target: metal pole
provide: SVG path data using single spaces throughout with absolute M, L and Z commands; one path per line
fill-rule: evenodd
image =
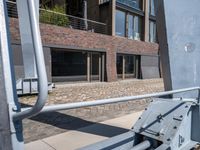
M 147 140 L 133 147 L 131 150 L 145 150 L 151 146 L 151 143 Z
M 88 23 L 87 18 L 88 20 L 87 15 L 87 0 L 85 0 L 83 1 L 84 5 L 83 8 L 84 6 L 84 21 L 85 29 L 88 30 Z
M 194 87 L 192 88 L 181 89 L 177 90 L 164 92 L 149 94 L 142 95 L 136 96 L 132 96 L 117 98 L 106 99 L 90 101 L 86 102 L 81 102 L 65 104 L 56 105 L 50 106 L 46 106 L 42 109 L 40 113 L 52 112 L 57 111 L 65 110 L 74 109 L 85 107 L 96 106 L 100 105 L 111 104 L 115 103 L 131 101 L 143 99 L 147 98 L 158 97 L 169 95 L 173 94 L 186 92 L 190 91 L 199 90 L 200 88 L 200 87 Z M 25 108 L 21 110 L 28 110 L 31 108 Z
M 16 149 L 18 150 L 23 149 L 24 145 L 23 141 L 22 126 L 21 121 L 13 122 L 12 117 L 13 113 L 12 109 L 20 110 L 18 99 L 16 93 L 16 83 L 14 71 L 14 66 L 12 60 L 13 60 L 12 55 L 12 51 L 10 42 L 9 27 L 7 9 L 6 0 L 1 0 L 0 3 L 0 119 L 1 117 L 0 126 L 0 149 L 5 150 L 9 150 Z
M 38 75 L 39 91 L 39 93 L 37 101 L 35 105 L 31 109 L 17 113 L 13 115 L 13 120 L 22 120 L 22 119 L 31 117 L 39 113 L 44 106 L 47 99 L 48 91 L 48 85 L 46 71 L 43 51 L 41 39 L 39 26 L 38 25 L 38 21 L 35 3 L 34 0 L 27 0 L 29 17 L 30 20 L 31 30 L 33 37 L 33 43 L 36 62 L 36 66 Z

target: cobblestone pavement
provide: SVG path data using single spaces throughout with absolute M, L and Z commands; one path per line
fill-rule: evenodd
M 65 132 L 69 130 L 73 130 L 102 121 L 117 117 L 122 116 L 126 114 L 144 109 L 148 104 L 149 100 L 147 99 L 145 100 L 114 104 L 107 105 L 94 107 L 77 109 L 43 114 L 37 116 L 23 121 L 25 140 L 26 143 L 32 141 L 45 138 L 47 137 Z M 60 104 L 67 103 L 82 101 L 87 101 L 101 99 L 136 95 L 161 91 L 163 91 L 163 83 L 162 79 L 153 79 L 149 80 L 127 80 L 109 83 L 86 83 L 64 84 L 58 84 L 51 94 L 50 94 L 46 105 Z M 29 106 L 34 104 L 37 97 L 31 96 L 20 98 L 20 101 L 24 107 Z

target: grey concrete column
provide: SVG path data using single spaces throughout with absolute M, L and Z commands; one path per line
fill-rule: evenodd
M 37 74 L 35 62 L 35 58 L 34 51 L 33 42 L 32 33 L 30 25 L 30 21 L 29 17 L 27 0 L 17 0 L 17 6 L 19 22 L 20 33 L 21 41 L 23 56 L 24 70 L 25 74 L 25 78 L 37 78 Z M 39 24 L 39 0 L 35 0 L 35 5 L 38 15 L 38 26 Z
M 144 40 L 145 42 L 149 42 L 149 7 L 150 3 L 149 5 L 149 0 L 145 0 L 143 1 L 144 3 L 144 9 L 145 15 L 145 19 L 144 24 L 145 22 L 144 27 Z

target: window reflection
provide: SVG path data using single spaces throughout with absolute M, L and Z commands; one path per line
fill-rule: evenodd
M 142 23 L 142 19 L 138 16 L 130 15 L 129 13 L 128 18 L 128 38 L 130 39 L 141 40 L 141 32 L 142 28 L 141 30 Z
M 149 0 L 149 5 L 150 15 L 155 16 L 155 0 Z
M 156 29 L 156 22 L 152 21 L 150 21 L 149 28 L 149 41 L 152 42 L 157 42 L 157 38 Z
M 117 2 L 121 3 L 130 7 L 140 9 L 141 11 L 142 7 L 142 0 L 117 0 Z
M 121 36 L 125 36 L 125 12 L 117 10 L 116 11 L 116 16 L 115 21 L 116 19 L 115 23 L 116 27 L 116 35 Z

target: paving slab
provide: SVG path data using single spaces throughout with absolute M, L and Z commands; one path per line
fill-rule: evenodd
M 52 149 L 56 150 L 72 150 L 80 148 L 100 141 L 107 139 L 116 135 L 124 133 L 128 131 L 133 125 L 137 120 L 142 113 L 142 111 L 138 112 L 136 112 L 125 116 L 109 120 L 89 126 L 82 128 L 79 129 L 75 131 L 71 131 L 54 136 L 40 140 L 35 142 L 29 143 L 25 145 L 25 150 L 32 150 L 32 148 L 39 150 L 52 150 Z M 46 146 L 50 146 L 46 148 L 42 148 Z M 49 148 L 53 148 L 51 149 L 47 149 Z
M 56 150 L 54 148 L 47 144 L 43 141 L 41 140 L 37 140 L 39 141 L 32 142 L 28 144 L 25 145 L 25 150 Z

